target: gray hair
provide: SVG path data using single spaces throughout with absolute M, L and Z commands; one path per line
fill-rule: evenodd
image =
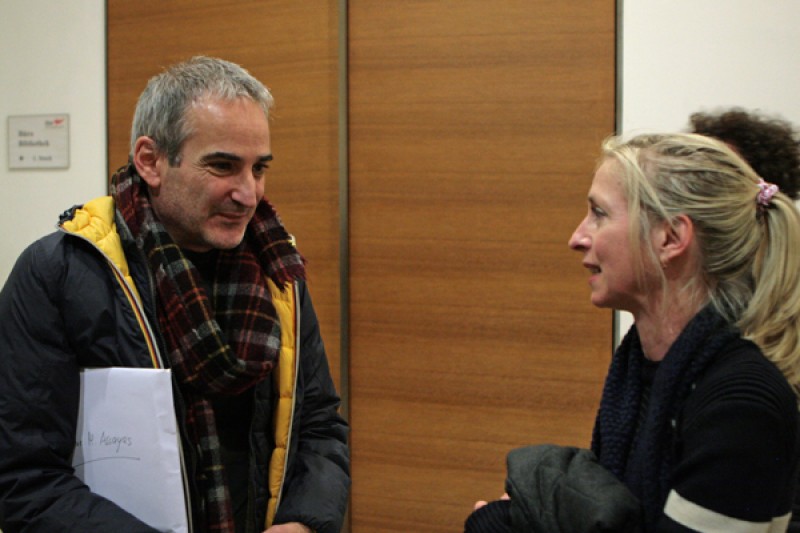
M 160 152 L 166 155 L 170 166 L 177 166 L 180 162 L 180 151 L 185 141 L 192 133 L 187 117 L 187 111 L 192 104 L 204 98 L 211 98 L 230 101 L 240 98 L 248 98 L 260 105 L 267 119 L 274 102 L 269 90 L 246 70 L 237 64 L 217 58 L 197 56 L 187 61 L 173 65 L 151 79 L 140 96 L 135 111 L 131 133 L 131 156 L 137 139 L 143 135 L 152 138 Z

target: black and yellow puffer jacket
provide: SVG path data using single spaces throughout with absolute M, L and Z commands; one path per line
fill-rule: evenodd
M 153 302 L 150 275 L 134 243 L 124 241 L 116 229 L 122 222 L 110 197 L 102 197 L 62 214 L 59 230 L 35 242 L 22 253 L 0 293 L 0 528 L 5 532 L 149 532 L 153 530 L 112 503 L 91 492 L 73 473 L 71 461 L 75 440 L 79 395 L 79 371 L 87 367 L 162 367 Z M 271 523 L 302 522 L 320 533 L 338 533 L 342 524 L 350 482 L 346 424 L 338 414 L 339 398 L 333 385 L 313 306 L 304 283 L 295 283 L 291 290 L 272 291 L 282 326 L 281 361 L 273 377 L 256 386 L 251 436 L 252 494 L 248 531 L 261 532 Z M 202 504 L 195 490 L 190 496 L 194 524 L 201 523 Z M 193 487 L 194 456 L 186 445 L 187 482 Z M 176 408 L 181 419 L 182 403 L 176 391 Z

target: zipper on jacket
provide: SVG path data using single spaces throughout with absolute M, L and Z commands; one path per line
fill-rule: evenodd
M 192 503 L 192 487 L 197 495 L 203 508 L 203 515 L 205 512 L 205 508 L 204 495 L 202 495 L 198 487 L 194 486 L 190 482 L 189 469 L 187 468 L 185 450 L 182 435 L 188 435 L 184 422 L 185 420 L 186 408 L 182 397 L 179 393 L 179 387 L 176 381 L 173 385 L 173 399 L 176 410 L 176 423 L 179 429 L 179 433 L 177 436 L 184 493 L 187 519 L 188 533 L 193 533 L 194 529 L 193 525 L 194 513 Z M 150 269 L 145 267 L 145 272 L 148 277 L 147 290 L 148 290 L 151 302 L 156 302 L 155 280 Z M 192 473 L 196 471 L 197 458 L 198 452 L 191 450 Z M 143 314 L 146 318 L 143 301 L 141 304 Z M 163 361 L 159 355 L 162 366 L 168 367 Z M 156 335 L 154 331 L 153 336 L 153 341 L 156 342 Z M 175 380 L 174 374 L 172 374 L 173 380 Z
M 125 293 L 128 300 L 131 304 L 133 310 L 149 348 L 151 349 L 151 358 L 154 364 L 154 368 L 167 369 L 159 349 L 154 331 L 151 327 L 144 310 L 143 304 L 125 278 L 120 269 L 94 241 L 76 233 L 68 231 L 59 225 L 58 230 L 63 232 L 67 236 L 80 239 L 90 244 L 105 260 L 111 269 L 115 277 Z M 188 533 L 193 533 L 193 518 L 191 493 L 188 472 L 185 461 L 183 444 L 181 434 L 177 434 L 177 438 L 185 500 L 185 510 L 187 518 Z M 150 270 L 146 268 L 149 278 L 148 288 L 152 298 L 155 298 L 153 280 Z M 180 397 L 175 395 L 175 387 L 173 387 L 173 403 L 183 405 Z M 176 424 L 185 432 L 185 428 L 178 418 L 176 409 Z

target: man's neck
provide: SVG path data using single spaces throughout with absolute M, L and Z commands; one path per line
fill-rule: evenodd
M 182 249 L 184 256 L 192 262 L 200 274 L 207 290 L 213 282 L 215 278 L 217 263 L 218 250 L 214 249 L 204 252 L 199 252 Z

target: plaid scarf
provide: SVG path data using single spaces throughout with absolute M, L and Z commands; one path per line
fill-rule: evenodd
M 271 205 L 262 199 L 248 226 L 242 243 L 233 250 L 219 250 L 215 280 L 209 280 L 213 295 L 207 294 L 198 271 L 174 242 L 154 213 L 146 186 L 130 163 L 112 176 L 111 190 L 118 210 L 128 227 L 119 229 L 133 239 L 147 261 L 155 283 L 157 319 L 167 349 L 169 362 L 187 406 L 186 421 L 189 440 L 200 450 L 200 472 L 198 483 L 205 500 L 205 530 L 226 533 L 234 533 L 233 512 L 223 464 L 211 397 L 215 395 L 237 395 L 265 379 L 276 365 L 280 344 L 280 326 L 265 277 L 269 276 L 278 286 L 305 277 L 304 263 Z
M 663 513 L 663 508 L 670 489 L 670 475 L 675 462 L 673 421 L 678 419 L 682 408 L 696 381 L 724 347 L 740 336 L 737 330 L 723 319 L 709 304 L 690 321 L 672 345 L 659 365 L 650 393 L 646 415 L 639 424 L 642 395 L 641 369 L 644 356 L 635 325 L 626 336 L 614 355 L 605 384 L 593 436 L 592 448 L 602 464 L 627 486 L 641 501 L 644 509 L 645 531 L 652 531 L 656 522 Z

